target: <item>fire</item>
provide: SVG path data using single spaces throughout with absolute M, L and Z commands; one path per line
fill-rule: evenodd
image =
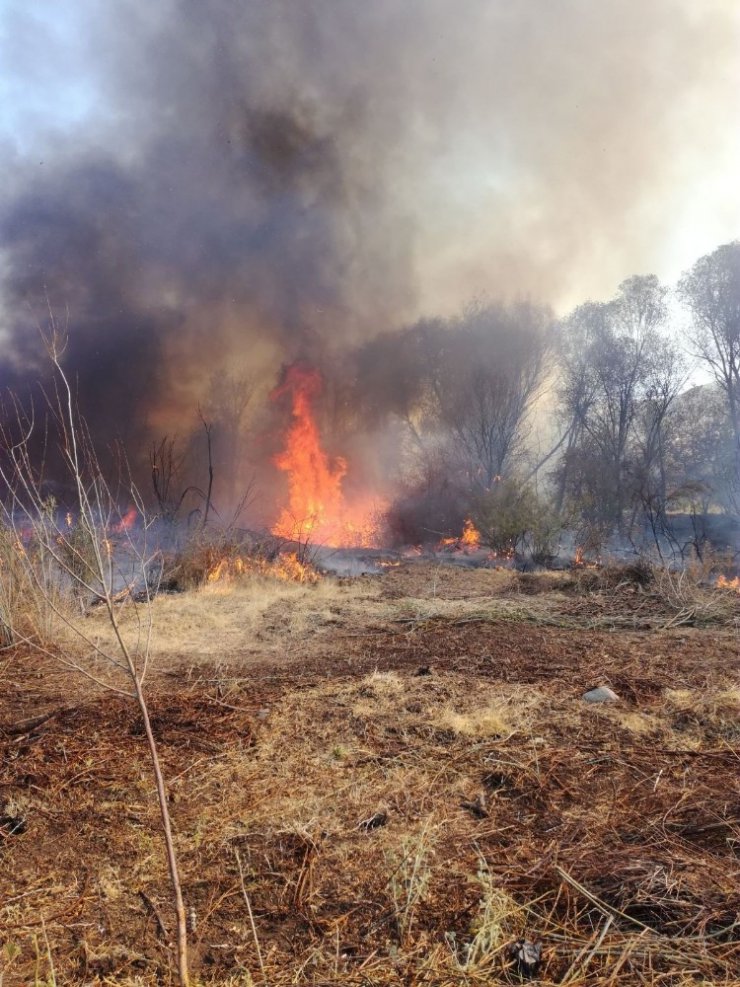
M 474 551 L 480 548 L 481 540 L 481 535 L 470 518 L 466 518 L 464 522 L 462 532 L 458 537 L 440 539 L 439 548 L 448 548 L 459 549 L 465 551 Z
M 135 508 L 132 505 L 121 518 L 119 522 L 114 525 L 112 529 L 116 533 L 123 533 L 130 530 L 137 520 L 138 514 Z
M 464 523 L 462 534 L 460 540 L 461 545 L 468 548 L 475 549 L 480 548 L 481 537 L 479 532 L 470 518 L 467 518 Z
M 219 560 L 210 570 L 207 574 L 206 579 L 207 583 L 214 583 L 223 581 L 231 578 L 235 576 L 243 575 L 245 571 L 245 567 L 242 559 L 238 557 L 234 559 L 225 558 Z
M 495 550 L 491 550 L 486 557 L 486 562 L 489 564 L 495 564 L 494 568 L 506 568 L 505 563 L 509 563 L 514 561 L 516 557 L 515 551 L 512 549 L 508 549 L 507 551 L 500 553 Z
M 288 582 L 315 583 L 319 581 L 319 573 L 309 564 L 301 560 L 296 553 L 282 553 L 272 561 L 257 558 L 225 557 L 219 560 L 209 571 L 206 576 L 206 584 L 222 584 L 230 582 L 234 579 L 248 574 L 265 576 Z
M 717 580 L 716 584 L 717 588 L 730 590 L 735 592 L 740 593 L 740 577 L 736 577 L 731 580 L 723 575 L 720 575 Z
M 317 371 L 301 365 L 294 365 L 288 369 L 284 383 L 273 392 L 273 399 L 288 393 L 291 399 L 292 421 L 286 436 L 284 450 L 274 458 L 275 465 L 288 476 L 288 506 L 283 509 L 272 529 L 273 534 L 287 539 L 310 541 L 333 547 L 347 546 L 368 547 L 377 545 L 377 524 L 374 518 L 381 506 L 369 500 L 348 505 L 342 490 L 342 482 L 347 472 L 347 462 L 339 456 L 332 462 L 322 446 L 320 432 L 314 416 L 313 404 L 321 389 L 321 377 Z
M 598 569 L 602 563 L 601 556 L 597 556 L 595 560 L 586 560 L 584 549 L 582 546 L 577 546 L 575 552 L 575 554 L 572 565 L 575 568 Z

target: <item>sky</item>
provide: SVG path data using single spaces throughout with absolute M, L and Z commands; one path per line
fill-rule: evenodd
M 561 310 L 591 294 L 609 293 L 623 276 L 648 270 L 671 281 L 701 254 L 739 235 L 740 98 L 740 5 L 734 0 L 653 0 L 648 4 L 616 0 L 577 3 L 552 0 L 402 3 L 377 3 L 378 19 L 386 18 L 387 45 L 378 44 L 376 24 L 367 43 L 380 76 L 391 62 L 389 81 L 408 116 L 406 132 L 394 130 L 391 162 L 382 158 L 383 180 L 413 229 L 415 292 L 419 309 L 451 308 L 467 294 L 503 290 L 547 293 Z M 160 0 L 148 15 L 131 15 L 132 5 L 81 0 L 74 4 L 4 0 L 0 5 L 0 145 L 6 164 L 52 169 L 74 151 L 110 141 L 116 120 L 122 120 L 147 109 L 129 102 L 126 75 L 137 72 L 137 55 L 117 35 L 141 36 L 143 54 L 148 38 L 178 15 L 177 4 Z M 337 57 L 333 84 L 367 91 L 382 118 L 390 94 L 366 57 L 355 67 Z M 135 153 L 137 137 L 115 149 L 121 156 Z M 330 19 L 343 0 L 336 1 L 316 13 Z M 317 71 L 314 83 L 318 94 L 328 79 Z M 278 17 L 291 18 L 291 5 L 279 5 Z M 368 135 L 384 129 L 369 119 Z M 145 99 L 157 100 L 152 79 Z M 304 64 L 308 53 L 302 48 L 295 64 Z M 286 44 L 301 47 L 289 30 Z
M 586 298 L 608 298 L 630 274 L 655 273 L 671 284 L 697 257 L 740 235 L 740 4 L 734 0 L 437 0 L 243 0 L 194 0 L 37 2 L 0 0 L 0 153 L 5 181 L 0 196 L 5 337 L 34 280 L 59 289 L 55 304 L 67 304 L 79 289 L 58 273 L 65 223 L 95 230 L 97 254 L 102 222 L 119 268 L 138 263 L 147 272 L 133 307 L 138 313 L 169 306 L 197 339 L 206 307 L 224 339 L 234 336 L 233 324 L 258 321 L 266 343 L 308 335 L 356 340 L 427 314 L 451 314 L 475 296 L 531 298 L 565 312 Z M 109 283 L 113 274 L 88 264 L 92 233 L 76 242 L 78 277 Z M 209 268 L 220 255 L 224 271 L 193 295 L 194 270 Z M 281 310 L 275 299 L 282 293 L 291 299 Z M 236 261 L 241 248 L 248 271 Z

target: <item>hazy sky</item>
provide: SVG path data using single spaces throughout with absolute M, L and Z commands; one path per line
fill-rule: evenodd
M 387 239 L 404 245 L 403 277 L 410 282 L 399 319 L 423 311 L 449 311 L 474 293 L 523 294 L 566 308 L 590 295 L 605 297 L 630 273 L 654 272 L 671 281 L 700 255 L 740 234 L 740 3 L 735 0 L 382 0 L 245 1 L 193 0 L 39 2 L 0 0 L 0 148 L 9 200 L 15 188 L 31 193 L 35 171 L 49 175 L 80 159 L 138 163 L 162 135 L 178 135 L 177 117 L 182 118 L 183 154 L 196 153 L 205 133 L 199 87 L 213 100 L 213 83 L 220 71 L 243 90 L 243 100 L 275 108 L 299 103 L 319 132 L 335 140 L 345 194 L 338 219 L 359 239 L 372 237 L 370 214 L 377 209 Z M 145 183 L 149 173 L 143 168 L 131 180 Z M 181 195 L 193 198 L 191 175 Z M 371 281 L 373 257 L 362 258 Z M 367 304 L 360 291 L 347 303 Z M 218 29 L 231 36 L 226 44 L 217 40 Z
M 146 449 L 151 436 L 173 432 L 209 396 L 224 373 L 249 373 L 268 390 L 286 364 L 303 360 L 342 380 L 354 350 L 375 336 L 428 316 L 454 314 L 475 296 L 549 303 L 561 314 L 588 298 L 607 300 L 629 275 L 654 273 L 671 283 L 699 257 L 740 236 L 740 0 L 40 0 L 0 0 L 0 383 L 18 387 L 42 371 L 38 329 L 51 308 L 71 326 L 66 357 L 98 436 L 121 435 L 129 448 Z

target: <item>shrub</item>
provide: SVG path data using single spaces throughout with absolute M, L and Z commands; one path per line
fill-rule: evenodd
M 556 553 L 558 539 L 562 529 L 562 524 L 550 506 L 538 496 L 532 488 L 514 479 L 502 479 L 474 501 L 472 518 L 481 536 L 481 542 L 500 555 L 513 555 L 528 543 L 535 561 L 545 561 Z
M 161 584 L 162 588 L 171 591 L 186 591 L 210 584 L 229 583 L 242 577 L 259 576 L 292 582 L 315 583 L 320 578 L 311 544 L 306 541 L 299 543 L 298 551 L 285 551 L 281 540 L 268 535 L 261 539 L 249 536 L 240 536 L 228 530 L 223 531 L 209 529 L 195 533 L 177 553 L 166 560 Z
M 26 524 L 25 531 L 18 530 L 7 518 L 0 520 L 0 647 L 8 647 L 22 640 L 32 640 L 43 646 L 51 645 L 62 631 L 76 598 L 74 581 L 67 576 L 54 557 L 57 549 L 61 557 L 65 550 L 47 537 L 53 538 L 53 521 L 45 504 L 32 523 Z

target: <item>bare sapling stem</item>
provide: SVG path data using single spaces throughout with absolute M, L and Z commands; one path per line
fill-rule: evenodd
M 51 314 L 50 331 L 43 336 L 54 375 L 52 394 L 43 394 L 58 444 L 57 451 L 74 496 L 73 512 L 60 522 L 57 504 L 44 493 L 43 470 L 37 466 L 38 452 L 34 446 L 40 425 L 30 411 L 12 394 L 9 399 L 17 421 L 9 427 L 0 423 L 0 533 L 14 567 L 13 574 L 25 606 L 2 606 L 2 630 L 9 643 L 23 644 L 37 655 L 52 658 L 110 692 L 135 701 L 142 716 L 156 788 L 177 930 L 177 975 L 181 987 L 189 987 L 187 921 L 163 771 L 151 723 L 144 686 L 150 654 L 153 614 L 150 569 L 159 553 L 149 554 L 146 543 L 148 529 L 140 496 L 132 484 L 127 492 L 141 519 L 138 532 L 129 531 L 97 459 L 90 436 L 61 363 L 66 341 Z M 111 644 L 102 644 L 89 632 L 83 619 L 92 600 L 102 603 L 113 636 Z M 124 623 L 121 618 L 121 606 L 131 607 L 135 620 Z M 140 582 L 144 592 L 134 592 Z M 4 600 L 12 599 L 4 589 Z M 27 615 L 30 599 L 32 616 Z
M 168 868 L 176 916 L 177 938 L 177 967 L 181 987 L 189 987 L 189 975 L 187 929 L 187 920 L 167 800 L 167 792 L 159 758 L 157 745 L 153 733 L 146 700 L 139 677 L 135 676 L 136 697 L 143 719 L 155 780 L 167 857 Z

